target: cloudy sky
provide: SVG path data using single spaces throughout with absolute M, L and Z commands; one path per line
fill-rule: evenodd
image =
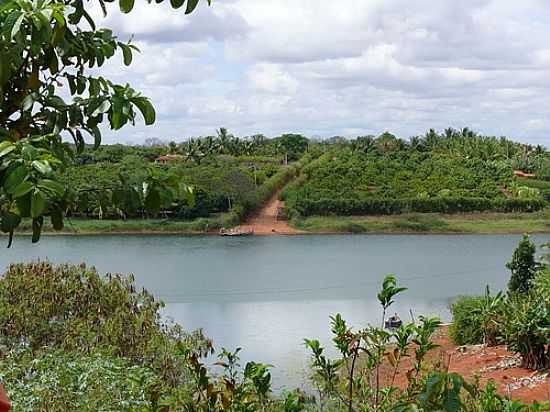
M 130 68 L 124 67 L 119 59 L 105 68 L 104 74 L 119 82 L 128 82 L 151 98 L 157 109 L 158 121 L 153 127 L 129 127 L 115 133 L 106 133 L 106 142 L 140 143 L 149 137 L 180 141 L 188 137 L 213 134 L 220 125 L 241 136 L 259 133 L 274 136 L 284 132 L 296 132 L 318 137 L 376 134 L 388 130 L 403 138 L 423 133 L 430 127 L 439 128 L 468 126 L 484 134 L 513 136 L 517 140 L 550 146 L 550 0 L 346 0 L 215 0 L 210 8 L 204 2 L 190 17 L 166 5 L 149 5 L 141 1 L 131 15 L 121 15 L 115 6 L 101 24 L 112 29 L 124 40 L 132 36 L 142 52 Z

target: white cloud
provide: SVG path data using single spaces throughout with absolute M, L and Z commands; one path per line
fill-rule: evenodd
M 260 63 L 251 67 L 247 72 L 248 79 L 254 90 L 261 92 L 285 94 L 295 94 L 299 85 L 298 81 L 287 72 L 284 71 L 277 65 L 269 63 Z
M 159 112 L 157 125 L 149 128 L 127 129 L 109 136 L 109 140 L 138 141 L 150 136 L 184 136 L 209 134 L 223 124 L 239 134 L 262 132 L 269 135 L 290 131 L 322 136 L 376 133 L 388 129 L 404 137 L 421 133 L 430 128 L 471 126 L 486 134 L 505 134 L 520 140 L 550 145 L 550 128 L 546 121 L 550 113 L 550 51 L 547 40 L 550 36 L 550 2 L 543 0 L 466 0 L 462 1 L 402 0 L 350 0 L 344 3 L 330 0 L 220 0 L 190 16 L 163 6 L 139 4 L 135 13 L 124 17 L 114 10 L 105 22 L 125 39 L 133 33 L 143 52 L 132 67 L 125 69 L 118 63 L 108 66 L 107 73 L 121 83 L 128 81 L 151 96 Z

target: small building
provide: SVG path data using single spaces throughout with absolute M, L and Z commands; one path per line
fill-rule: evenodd
M 160 156 L 155 159 L 155 163 L 164 164 L 171 162 L 178 161 L 180 161 L 184 159 L 184 155 L 174 154 L 168 154 L 166 155 Z

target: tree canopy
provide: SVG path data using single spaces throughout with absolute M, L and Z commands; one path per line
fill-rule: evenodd
M 89 13 L 91 3 L 80 0 L 0 0 L 0 195 L 1 229 L 11 237 L 23 218 L 28 217 L 33 221 L 33 243 L 39 240 L 44 218 L 49 216 L 55 228 L 61 229 L 63 225 L 64 207 L 70 190 L 58 182 L 53 173 L 71 162 L 75 154 L 83 151 L 86 135 L 98 146 L 101 141 L 100 126 L 117 130 L 128 124 L 134 124 L 141 113 L 146 126 L 155 123 L 155 111 L 149 99 L 128 85 L 115 84 L 105 77 L 91 73 L 90 69 L 99 68 L 119 51 L 126 66 L 131 65 L 133 54 L 139 50 L 131 41 L 120 41 L 109 28 L 99 28 Z M 132 188 L 124 195 L 134 197 L 133 191 L 140 191 L 147 209 L 158 210 L 163 203 L 181 194 L 181 186 L 172 180 L 162 182 L 152 172 L 141 187 Z M 171 7 L 183 8 L 187 15 L 196 9 L 199 0 L 170 0 Z M 129 13 L 135 5 L 135 0 L 118 0 L 120 12 Z M 114 0 L 97 0 L 105 16 Z

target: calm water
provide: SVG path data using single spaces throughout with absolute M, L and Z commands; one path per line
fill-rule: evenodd
M 136 281 L 167 303 L 166 315 L 189 329 L 202 328 L 214 341 L 216 347 L 243 347 L 243 360 L 252 360 L 277 365 L 273 372 L 275 385 L 305 386 L 308 356 L 302 344 L 303 338 L 317 338 L 326 344 L 330 340 L 328 318 L 331 314 L 340 313 L 355 326 L 360 327 L 369 322 L 380 322 L 380 312 L 374 300 L 382 278 L 389 273 L 397 274 L 400 283 L 409 288 L 398 301 L 393 310 L 408 319 L 410 309 L 415 314 L 437 315 L 448 320 L 448 303 L 459 294 L 479 294 L 487 283 L 493 289 L 504 288 L 509 276 L 504 266 L 521 236 L 453 235 L 390 236 L 375 235 L 371 236 L 312 236 L 233 238 L 209 237 L 139 236 L 44 237 L 39 244 L 31 246 L 29 238 L 17 238 L 11 250 L 4 249 L 0 255 L 2 269 L 11 262 L 35 259 L 48 259 L 55 262 L 86 262 L 102 272 L 135 273 Z M 550 241 L 550 234 L 533 237 L 537 243 Z

